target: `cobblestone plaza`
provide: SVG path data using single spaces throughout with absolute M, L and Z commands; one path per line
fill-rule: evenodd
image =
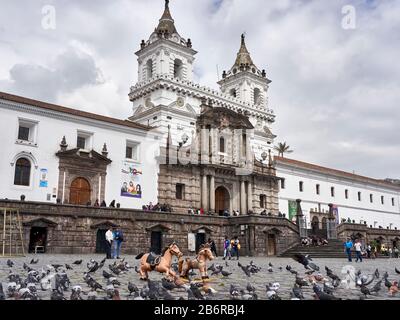
M 210 287 L 217 291 L 210 299 L 215 300 L 231 300 L 229 291 L 231 284 L 238 286 L 246 291 L 247 284 L 251 283 L 255 288 L 259 300 L 267 300 L 266 284 L 279 282 L 281 288 L 276 292 L 284 300 L 288 300 L 295 282 L 295 276 L 285 269 L 288 264 L 302 277 L 306 277 L 304 267 L 290 258 L 257 258 L 241 257 L 239 261 L 242 265 L 247 265 L 252 260 L 255 265 L 262 268 L 260 272 L 253 274 L 249 277 L 239 268 L 236 260 L 228 260 L 226 264 L 220 256 L 207 266 L 221 264 L 224 270 L 233 273 L 227 277 L 220 275 L 211 277 Z M 0 263 L 0 280 L 7 296 L 7 289 L 8 277 L 10 270 L 20 275 L 23 281 L 27 276 L 27 271 L 24 270 L 23 265 L 25 263 L 35 270 L 41 271 L 42 267 L 47 270 L 51 264 L 70 264 L 74 269 L 66 271 L 71 282 L 69 290 L 64 292 L 64 296 L 69 299 L 72 287 L 78 285 L 82 287 L 82 291 L 86 292 L 91 291 L 83 279 L 84 273 L 88 270 L 86 264 L 91 259 L 98 261 L 103 259 L 104 255 L 42 255 L 41 254 L 11 259 L 15 264 L 11 269 L 7 265 L 7 258 L 1 258 Z M 360 271 L 371 279 L 376 269 L 379 269 L 380 280 L 386 271 L 389 275 L 388 280 L 391 282 L 398 281 L 400 276 L 395 273 L 395 267 L 400 268 L 400 259 L 383 259 L 365 260 L 361 263 L 348 263 L 346 259 L 313 259 L 314 263 L 320 267 L 320 273 L 326 278 L 325 266 L 327 266 L 343 280 L 347 277 L 347 270 Z M 335 296 L 344 299 L 358 300 L 362 299 L 373 300 L 400 300 L 400 295 L 390 296 L 382 280 L 382 290 L 366 297 L 360 292 L 360 287 L 349 289 L 343 282 L 334 292 Z M 140 290 L 146 283 L 139 280 L 139 276 L 133 268 L 139 264 L 132 255 L 124 258 L 132 268 L 116 277 L 121 284 L 118 289 L 120 293 L 121 300 L 134 299 L 129 296 L 128 287 L 129 282 L 136 284 Z M 91 275 L 106 289 L 107 283 L 102 274 L 103 269 L 110 273 L 109 266 L 114 260 L 107 260 L 103 268 Z M 184 288 L 170 290 L 171 295 L 176 299 L 182 298 L 187 299 L 188 295 Z M 314 300 L 314 293 L 311 285 L 302 287 L 305 300 Z M 51 289 L 44 291 L 37 285 L 39 299 L 49 300 L 51 293 Z M 152 271 L 150 275 L 150 280 L 161 280 L 162 275 Z M 98 299 L 106 298 L 106 294 L 98 289 Z M 39 259 L 38 264 L 32 265 L 28 264 L 32 258 Z M 77 260 L 83 259 L 82 264 L 78 266 L 71 263 Z M 273 265 L 272 272 L 268 271 L 269 262 Z M 372 287 L 379 279 L 375 279 L 368 287 Z M 82 294 L 83 300 L 87 299 L 87 295 Z M 192 276 L 193 280 L 199 276 Z M 322 282 L 318 283 L 322 288 Z M 209 271 L 209 276 L 213 272 Z

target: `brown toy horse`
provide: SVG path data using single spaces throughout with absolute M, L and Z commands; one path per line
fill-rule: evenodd
M 148 272 L 155 270 L 161 273 L 165 273 L 167 278 L 171 276 L 176 280 L 176 273 L 171 269 L 172 259 L 173 256 L 177 256 L 179 260 L 183 255 L 179 248 L 175 242 L 173 242 L 163 250 L 161 256 L 154 255 L 153 253 L 142 253 L 137 256 L 136 255 L 136 259 L 140 259 L 140 267 L 139 272 L 141 276 L 141 280 L 148 280 Z
M 188 274 L 190 270 L 197 269 L 199 270 L 203 281 L 209 278 L 207 272 L 207 266 L 206 264 L 207 260 L 213 260 L 214 258 L 209 245 L 207 244 L 201 246 L 197 255 L 196 259 L 191 260 L 189 257 L 184 260 L 179 260 L 179 273 L 182 278 L 188 278 Z

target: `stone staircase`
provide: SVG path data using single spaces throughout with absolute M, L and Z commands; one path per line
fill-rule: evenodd
M 339 240 L 330 240 L 327 246 L 305 246 L 297 245 L 292 247 L 280 254 L 280 257 L 290 257 L 296 254 L 310 255 L 310 257 L 315 258 L 346 258 L 347 256 L 344 251 L 343 241 Z

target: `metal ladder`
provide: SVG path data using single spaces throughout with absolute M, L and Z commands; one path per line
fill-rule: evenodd
M 24 241 L 22 232 L 22 228 L 21 221 L 18 209 L 6 208 L 0 208 L 0 239 L 1 243 L 0 252 L 0 257 L 25 256 L 25 252 Z

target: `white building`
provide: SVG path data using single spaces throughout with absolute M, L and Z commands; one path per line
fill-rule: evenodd
M 97 115 L 12 95 L 0 92 L 0 127 L 4 129 L 0 133 L 0 141 L 3 151 L 0 160 L 0 175 L 2 179 L 0 186 L 0 198 L 17 199 L 24 195 L 27 201 L 53 202 L 60 201 L 64 203 L 82 204 L 106 201 L 108 206 L 113 199 L 123 207 L 132 208 L 140 208 L 145 204 L 158 201 L 156 188 L 158 168 L 156 158 L 159 148 L 159 137 L 150 128 L 127 121 Z M 131 180 L 136 191 L 122 195 L 121 190 L 124 182 L 130 183 Z M 130 168 L 137 170 L 134 175 L 125 172 Z
M 383 180 L 379 180 L 299 161 L 275 156 L 276 167 L 278 176 L 284 178 L 281 184 L 279 195 L 279 208 L 282 213 L 289 214 L 289 201 L 302 200 L 301 204 L 303 212 L 308 222 L 308 227 L 311 227 L 312 220 L 318 219 L 321 225 L 321 220 L 328 211 L 328 204 L 332 204 L 337 207 L 338 221 L 344 219 L 366 224 L 376 228 L 380 226 L 385 229 L 388 227 L 392 229 L 396 227 L 400 230 L 400 186 Z

